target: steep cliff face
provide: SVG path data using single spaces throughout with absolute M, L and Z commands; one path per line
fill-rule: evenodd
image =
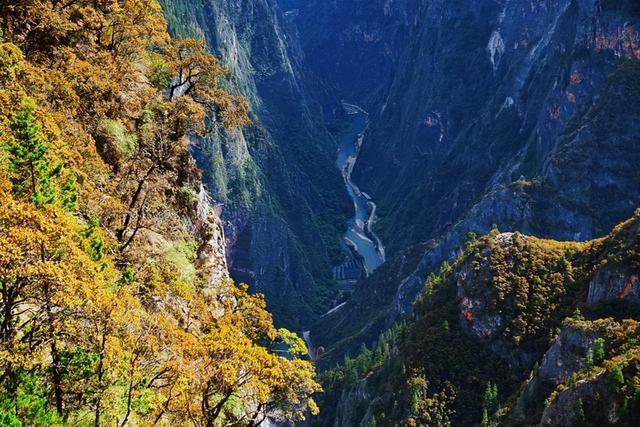
M 595 332 L 575 327 L 565 327 L 555 339 L 549 349 L 543 357 L 538 370 L 526 383 L 524 390 L 518 398 L 511 421 L 523 423 L 527 420 L 537 419 L 544 409 L 544 401 L 558 385 L 568 380 L 576 372 L 580 371 L 585 365 L 585 359 L 595 340 L 598 336 Z M 573 405 L 570 411 L 565 411 L 569 416 L 573 416 Z
M 291 16 L 282 13 L 273 0 L 200 1 L 193 3 L 166 0 L 164 4 L 170 26 L 176 32 L 197 34 L 205 37 L 210 47 L 230 67 L 233 85 L 251 101 L 253 125 L 233 134 L 218 134 L 197 142 L 194 154 L 204 172 L 204 179 L 216 202 L 224 205 L 222 211 L 229 249 L 229 270 L 235 279 L 248 282 L 254 290 L 265 294 L 277 321 L 298 327 L 330 308 L 333 298 L 332 265 L 341 259 L 340 238 L 350 206 L 339 172 L 334 166 L 336 141 L 328 129 L 332 123 L 340 123 L 342 113 L 335 98 L 330 97 L 323 107 L 314 97 L 317 91 L 305 76 L 306 71 L 302 64 L 303 56 L 297 45 L 295 30 L 290 24 Z
M 582 425 L 589 426 L 636 425 L 640 421 L 638 411 L 640 401 L 636 386 L 638 355 L 637 343 L 638 325 L 636 321 L 628 319 L 619 323 L 609 319 L 600 319 L 592 321 L 566 321 L 561 333 L 545 356 L 539 372 L 528 385 L 525 393 L 535 389 L 538 395 L 531 395 L 520 402 L 528 402 L 517 409 L 529 406 L 529 413 L 534 415 L 540 426 L 563 426 Z M 513 423 L 524 422 L 528 419 L 516 410 L 512 419 Z M 540 397 L 549 396 L 543 402 Z
M 590 283 L 587 304 L 595 306 L 608 303 L 623 302 L 628 303 L 636 306 L 640 305 L 640 284 L 638 281 L 638 272 L 636 268 L 620 265 L 611 266 L 607 265 L 598 269 Z
M 628 170 L 612 171 L 604 160 L 590 157 L 591 152 L 605 153 L 611 164 L 627 165 L 619 155 L 635 154 L 628 140 L 635 130 L 618 128 L 617 123 L 637 123 L 637 109 L 623 108 L 635 97 L 622 89 L 632 89 L 628 67 L 608 78 L 622 62 L 638 58 L 638 11 L 633 2 L 618 2 L 555 0 L 524 5 L 516 1 L 496 3 L 466 1 L 455 5 L 443 1 L 305 2 L 300 13 L 303 47 L 311 58 L 335 49 L 335 58 L 315 66 L 342 94 L 374 105 L 366 105 L 375 113 L 355 179 L 378 200 L 383 222 L 379 225 L 392 251 L 437 236 L 464 217 L 476 218 L 476 227 L 489 231 L 481 212 L 499 225 L 556 237 L 586 240 L 595 235 L 601 235 L 634 211 L 637 195 L 607 207 L 605 195 L 611 200 L 622 193 L 610 194 L 609 181 L 619 178 L 621 185 L 637 184 L 637 177 Z M 562 223 L 545 223 L 540 216 L 544 201 L 536 188 L 542 185 L 547 190 L 561 190 Z M 533 189 L 514 188 L 513 192 L 490 197 L 501 206 L 466 215 L 484 196 L 514 183 L 533 185 Z M 603 206 L 604 212 L 584 212 L 585 204 Z M 524 206 L 516 203 L 521 192 L 534 199 Z M 579 165 L 597 171 L 594 177 L 577 172 Z M 567 158 L 569 147 L 582 156 Z M 336 31 L 318 33 L 325 25 Z M 370 80 L 360 75 L 368 71 L 374 74 Z M 320 23 L 314 26 L 312 20 L 319 15 Z M 375 93 L 368 97 L 359 92 Z
M 379 1 L 297 2 L 303 49 L 310 57 L 324 51 L 336 51 L 333 61 L 312 64 L 342 96 L 364 103 L 371 113 L 371 123 L 353 179 L 376 200 L 380 218 L 375 227 L 387 247 L 388 258 L 407 259 L 407 247 L 420 243 L 427 248 L 411 274 L 398 280 L 372 279 L 367 281 L 335 318 L 365 318 L 356 329 L 364 337 L 379 309 L 364 314 L 358 308 L 371 292 L 392 288 L 396 294 L 386 302 L 388 325 L 398 316 L 407 313 L 425 277 L 445 259 L 452 260 L 468 231 L 487 233 L 495 223 L 500 228 L 559 240 L 586 240 L 601 235 L 633 212 L 640 202 L 640 174 L 635 166 L 640 156 L 635 140 L 640 124 L 640 107 L 637 103 L 640 77 L 639 11 L 635 1 L 550 0 L 522 3 L 415 1 Z M 320 35 L 313 25 L 314 16 L 328 16 L 320 25 L 328 25 L 334 31 Z M 338 334 L 320 342 L 326 346 L 346 338 Z M 331 320 L 323 319 L 317 330 L 331 329 Z M 374 69 L 372 80 L 360 75 Z M 345 68 L 350 72 L 341 74 L 336 69 Z

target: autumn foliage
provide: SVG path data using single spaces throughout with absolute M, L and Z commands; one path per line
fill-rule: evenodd
M 267 417 L 281 421 L 298 420 L 318 410 L 311 396 L 319 390 L 311 363 L 298 358 L 306 351 L 304 343 L 292 332 L 275 329 L 262 297 L 226 280 L 212 281 L 213 272 L 198 257 L 207 225 L 196 214 L 201 184 L 188 151 L 188 135 L 221 127 L 232 133 L 235 127 L 248 124 L 246 100 L 229 93 L 220 86 L 228 71 L 198 40 L 168 38 L 160 8 L 155 0 L 28 0 L 0 2 L 0 425 L 256 425 Z

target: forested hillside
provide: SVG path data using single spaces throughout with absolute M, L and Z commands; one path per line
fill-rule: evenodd
M 415 305 L 413 317 L 382 334 L 371 350 L 364 346 L 355 358 L 346 358 L 343 363 L 320 376 L 327 393 L 321 397 L 322 411 L 316 425 L 371 425 L 446 426 L 450 425 L 635 426 L 640 422 L 640 322 L 640 210 L 634 217 L 616 227 L 607 237 L 584 243 L 550 241 L 515 233 L 500 233 L 496 230 L 477 240 L 471 234 L 462 253 L 452 265 L 444 263 L 437 273 L 430 274 Z
M 311 396 L 319 390 L 311 364 L 296 357 L 307 352 L 301 339 L 284 329 L 276 329 L 261 295 L 248 295 L 246 287 L 233 285 L 227 277 L 223 229 L 217 212 L 213 209 L 188 149 L 190 135 L 231 132 L 249 123 L 247 101 L 222 88 L 229 72 L 208 50 L 203 41 L 168 36 L 162 11 L 156 0 L 92 1 L 24 0 L 0 2 L 0 424 L 10 426 L 79 425 L 256 425 L 268 416 L 280 421 L 301 419 L 306 411 L 317 411 Z
M 0 1 L 0 426 L 387 426 L 639 426 L 640 420 L 640 9 L 636 0 L 5 0 Z

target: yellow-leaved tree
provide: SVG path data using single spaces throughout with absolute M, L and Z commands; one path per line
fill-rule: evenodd
M 263 298 L 228 280 L 214 281 L 205 261 L 198 260 L 215 224 L 202 215 L 201 182 L 188 149 L 190 135 L 208 133 L 212 126 L 231 129 L 249 124 L 247 102 L 220 86 L 229 72 L 198 40 L 169 38 L 157 0 L 12 0 L 0 3 L 0 425 L 196 425 L 200 426 L 256 425 L 266 418 L 292 422 L 318 410 L 312 398 L 319 390 L 311 362 L 299 358 L 307 353 L 304 342 L 290 331 L 275 328 Z

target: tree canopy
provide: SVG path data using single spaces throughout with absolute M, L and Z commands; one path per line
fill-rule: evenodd
M 217 271 L 197 258 L 216 223 L 202 214 L 202 185 L 188 150 L 190 134 L 207 132 L 213 126 L 230 131 L 249 123 L 247 101 L 223 89 L 227 69 L 208 51 L 203 41 L 168 38 L 160 6 L 155 0 L 29 0 L 0 2 L 0 424 L 5 425 L 256 425 L 267 416 L 280 421 L 299 420 L 318 410 L 311 396 L 319 390 L 311 363 L 294 356 L 306 353 L 305 343 L 293 333 L 275 328 L 262 296 L 248 294 L 246 286 L 237 286 L 228 279 L 212 280 Z

